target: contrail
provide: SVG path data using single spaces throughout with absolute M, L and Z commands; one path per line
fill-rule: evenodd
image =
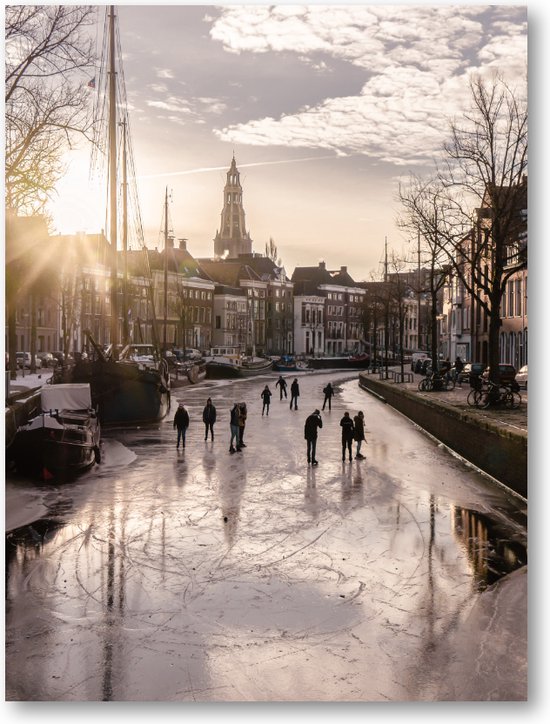
M 194 169 L 154 174 L 142 175 L 137 176 L 138 180 L 188 175 L 216 171 L 226 171 L 228 165 L 216 167 L 200 167 Z M 326 159 L 333 159 L 341 157 L 335 154 L 322 156 L 306 157 L 295 159 L 259 162 L 244 164 L 239 164 L 239 168 L 245 168 L 272 165 L 288 164 L 293 163 Z

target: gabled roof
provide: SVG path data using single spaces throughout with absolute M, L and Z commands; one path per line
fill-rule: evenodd
M 261 281 L 260 277 L 248 264 L 244 264 L 239 261 L 234 261 L 203 259 L 198 260 L 201 267 L 206 273 L 210 279 L 221 285 L 233 287 L 239 287 L 241 281 L 248 280 Z
M 331 284 L 333 281 L 331 276 L 324 266 L 319 265 L 314 267 L 296 267 L 292 275 L 291 281 L 295 283 L 300 282 L 308 282 L 317 287 L 323 284 Z

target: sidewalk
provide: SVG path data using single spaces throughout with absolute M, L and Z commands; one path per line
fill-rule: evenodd
M 453 391 L 440 391 L 422 392 L 418 391 L 418 385 L 423 376 L 419 374 L 414 374 L 414 382 L 396 383 L 390 379 L 381 381 L 387 384 L 415 392 L 421 397 L 432 400 L 446 403 L 466 412 L 475 417 L 517 430 L 522 430 L 526 435 L 528 428 L 528 398 L 526 389 L 520 391 L 522 402 L 520 407 L 515 410 L 504 409 L 499 407 L 492 409 L 480 410 L 467 404 L 467 398 L 471 388 L 469 383 L 464 382 L 462 386 L 456 385 Z M 394 371 L 399 371 L 400 367 L 392 367 Z M 372 378 L 379 379 L 378 373 Z M 405 367 L 406 372 L 411 371 Z

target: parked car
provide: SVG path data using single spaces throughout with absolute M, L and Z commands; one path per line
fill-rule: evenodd
M 515 380 L 518 385 L 526 390 L 527 390 L 528 386 L 528 365 L 524 365 L 519 371 L 516 375 Z
M 48 352 L 39 352 L 37 355 L 41 362 L 42 367 L 53 368 L 57 366 L 58 362 L 56 358 L 54 357 L 52 353 Z
M 516 374 L 516 370 L 514 366 L 510 364 L 501 363 L 499 366 L 499 370 L 500 382 L 503 384 L 511 384 L 515 380 Z M 489 379 L 489 366 L 484 371 L 482 376 L 485 380 Z
M 421 362 L 419 373 L 425 376 L 431 374 L 432 368 L 432 362 L 431 358 L 426 358 L 422 360 L 421 361 Z
M 66 359 L 63 351 L 55 351 L 53 352 L 52 353 L 53 357 L 57 360 L 58 365 L 68 364 L 72 362 L 73 358 L 71 354 L 68 354 Z
M 31 354 L 28 352 L 17 352 L 16 354 L 17 366 L 22 369 L 31 369 Z M 42 365 L 39 357 L 35 354 L 35 365 L 36 369 L 40 369 Z
M 468 362 L 465 363 L 462 371 L 459 375 L 457 380 L 459 383 L 466 382 L 470 382 L 472 377 L 480 377 L 483 373 L 485 368 L 485 364 L 481 362 Z
M 412 354 L 411 363 L 411 371 L 416 372 L 420 371 L 422 361 L 430 357 L 428 352 L 423 352 L 419 351 Z

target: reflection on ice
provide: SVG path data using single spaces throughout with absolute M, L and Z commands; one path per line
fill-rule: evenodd
M 365 701 L 484 697 L 469 681 L 456 688 L 461 676 L 447 677 L 452 668 L 470 667 L 491 649 L 478 650 L 482 634 L 475 621 L 486 623 L 483 596 L 490 594 L 506 612 L 497 579 L 526 562 L 523 507 L 439 448 L 403 419 L 350 383 L 342 383 L 320 433 L 318 467 L 307 466 L 303 424 L 310 407 L 317 406 L 327 375 L 303 375 L 300 381 L 302 410 L 290 414 L 287 401 L 272 401 L 269 418 L 262 418 L 259 392 L 266 380 L 239 382 L 236 398 L 248 401 L 247 446 L 239 455 L 228 455 L 229 413 L 235 386 L 226 383 L 184 391 L 191 419 L 185 451 L 177 451 L 170 421 L 149 430 L 109 431 L 104 438 L 103 462 L 79 483 L 50 494 L 47 517 L 11 531 L 7 538 L 6 683 L 8 700 L 330 700 Z M 342 464 L 339 423 L 343 410 L 363 410 L 367 419 L 367 460 Z M 204 442 L 201 410 L 208 395 L 219 410 L 214 442 Z M 509 611 L 501 617 L 502 639 L 511 650 L 525 652 L 525 639 L 512 630 Z M 524 674 L 514 689 L 503 678 L 497 685 L 498 697 L 527 690 Z M 469 641 L 462 652 L 456 642 L 458 633 Z M 498 637 L 498 620 L 490 624 Z

